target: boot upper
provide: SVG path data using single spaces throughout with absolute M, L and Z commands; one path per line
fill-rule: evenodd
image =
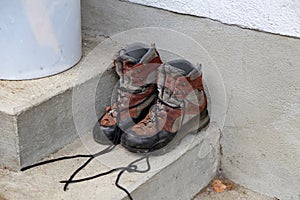
M 132 118 L 138 118 L 143 110 L 152 102 L 156 99 L 156 88 L 154 82 L 156 82 L 156 71 L 162 62 L 158 53 L 154 46 L 150 47 L 150 48 L 143 44 L 137 43 L 139 44 L 133 44 L 119 51 L 114 60 L 114 64 L 116 71 L 120 78 L 119 85 L 117 91 L 117 98 L 115 103 L 111 106 L 107 107 L 106 112 L 101 118 L 100 124 L 104 126 L 114 126 L 117 122 L 123 125 L 132 122 Z
M 156 135 L 161 131 L 166 131 L 172 133 L 176 133 L 182 124 L 197 116 L 199 117 L 202 112 L 206 110 L 206 97 L 203 86 L 202 77 L 202 72 L 187 61 L 183 60 L 173 61 L 177 64 L 167 63 L 159 67 L 158 72 L 157 84 L 158 92 L 158 100 L 153 108 L 146 117 L 146 118 L 136 125 L 132 127 L 132 131 L 131 134 L 139 135 L 141 137 L 147 137 Z

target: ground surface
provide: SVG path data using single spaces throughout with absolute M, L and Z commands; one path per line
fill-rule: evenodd
M 197 195 L 195 197 L 193 200 L 276 200 L 276 198 L 273 198 L 257 193 L 250 190 L 241 186 L 235 185 L 231 185 L 229 189 L 225 189 L 225 191 L 223 192 L 218 193 L 214 191 L 211 185 L 209 186 Z

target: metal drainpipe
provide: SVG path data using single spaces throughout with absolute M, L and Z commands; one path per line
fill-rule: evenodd
M 76 64 L 80 59 L 82 54 L 81 49 L 81 25 L 80 0 L 2 0 L 0 3 L 0 79 L 13 80 L 18 80 L 39 78 L 59 73 L 68 69 Z

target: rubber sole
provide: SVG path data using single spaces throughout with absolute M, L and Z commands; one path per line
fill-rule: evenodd
M 121 140 L 121 145 L 127 149 L 129 151 L 135 153 L 139 153 L 143 154 L 150 153 L 153 155 L 162 155 L 168 152 L 169 152 L 175 148 L 187 134 L 196 134 L 208 125 L 210 121 L 209 115 L 204 116 L 200 121 L 200 124 L 199 121 L 199 115 L 193 118 L 188 122 L 181 127 L 176 133 L 171 133 L 169 134 L 174 134 L 174 137 L 170 137 L 170 139 L 162 141 L 157 142 L 151 149 L 139 148 L 132 146 L 128 145 L 127 143 Z

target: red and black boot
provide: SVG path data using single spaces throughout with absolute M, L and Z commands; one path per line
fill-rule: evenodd
M 117 97 L 116 101 L 113 105 L 106 108 L 106 111 L 95 126 L 93 132 L 93 136 L 95 141 L 102 144 L 106 144 L 110 143 L 117 144 L 120 142 L 120 138 L 123 132 L 144 118 L 155 101 L 157 97 L 156 81 L 157 73 L 157 69 L 161 64 L 162 62 L 158 53 L 154 46 L 152 48 L 141 43 L 135 43 L 120 51 L 114 60 L 114 64 L 116 71 L 120 78 L 117 89 Z
M 121 144 L 130 151 L 143 153 L 160 149 L 171 143 L 172 140 L 177 140 L 178 142 L 187 134 L 191 132 L 197 132 L 207 125 L 209 122 L 209 117 L 207 109 L 207 101 L 202 80 L 202 72 L 194 67 L 191 63 L 185 60 L 175 60 L 160 66 L 158 70 L 157 86 L 158 88 L 158 98 L 152 109 L 144 119 L 126 131 L 121 138 Z

